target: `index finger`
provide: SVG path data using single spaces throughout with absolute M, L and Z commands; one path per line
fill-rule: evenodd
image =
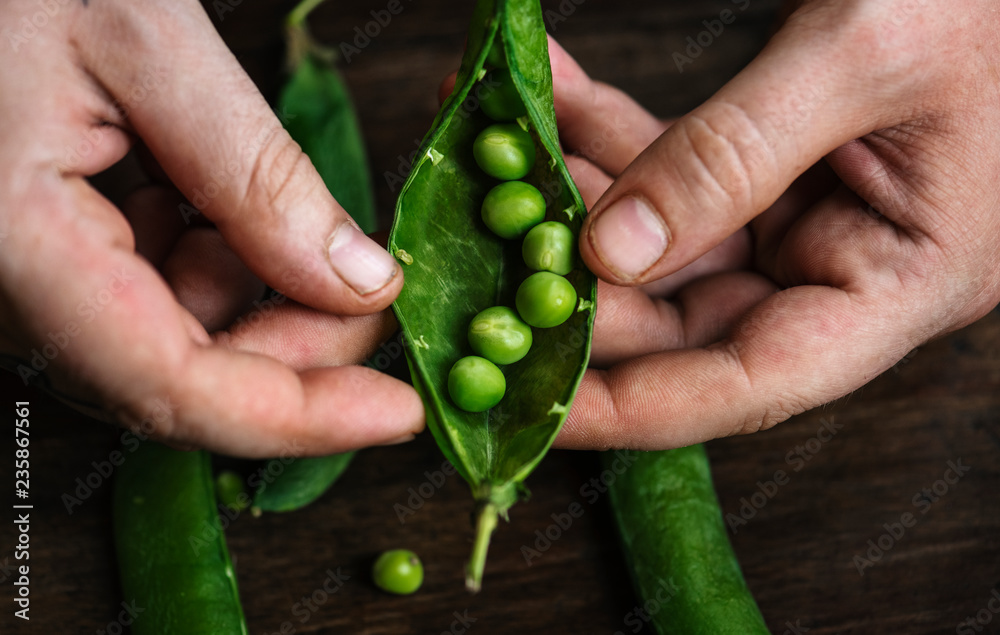
M 215 346 L 203 328 L 175 301 L 168 287 L 151 266 L 133 253 L 118 211 L 79 178 L 69 178 L 55 187 L 49 182 L 34 189 L 46 192 L 46 204 L 21 217 L 4 247 L 3 259 L 19 263 L 5 268 L 5 287 L 25 290 L 15 300 L 15 312 L 36 343 L 46 341 L 47 333 L 68 333 L 67 343 L 53 362 L 85 382 L 124 424 L 135 427 L 157 412 L 154 429 L 142 431 L 158 438 L 248 457 L 278 455 L 294 444 L 300 454 L 327 454 L 409 438 L 423 427 L 423 407 L 415 392 L 403 382 L 362 367 L 320 368 L 298 372 L 270 357 Z M 92 220 L 78 232 L 52 231 L 76 216 Z M 59 259 L 37 257 L 44 253 L 61 255 Z

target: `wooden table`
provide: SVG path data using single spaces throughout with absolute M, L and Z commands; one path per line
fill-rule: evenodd
M 1000 632 L 1000 616 L 989 612 L 991 593 L 1000 586 L 1000 516 L 996 500 L 1000 482 L 1000 314 L 996 311 L 971 327 L 923 347 L 863 389 L 837 403 L 797 417 L 765 433 L 709 443 L 722 510 L 748 522 L 736 525 L 732 540 L 750 586 L 774 633 L 950 633 L 969 616 L 991 617 L 984 632 Z M 603 497 L 590 504 L 579 490 L 600 471 L 594 453 L 553 451 L 528 482 L 534 497 L 516 506 L 493 540 L 482 594 L 472 597 L 463 590 L 462 567 L 470 547 L 470 496 L 459 476 L 438 477 L 442 457 L 427 433 L 411 445 L 364 450 L 336 487 L 312 507 L 294 514 L 236 518 L 227 533 L 252 634 L 301 633 L 540 633 L 629 633 L 626 616 L 636 606 Z M 30 628 L 12 617 L 12 578 L 2 566 L 14 563 L 12 511 L 0 519 L 0 576 L 3 580 L 2 633 L 104 633 L 121 611 L 111 535 L 110 486 L 104 477 L 90 496 L 68 514 L 63 502 L 114 449 L 122 431 L 80 417 L 7 375 L 0 379 L 1 404 L 32 401 L 32 605 Z M 745 64 L 763 44 L 775 1 L 754 2 L 681 74 L 670 58 L 732 2 L 644 2 L 637 0 L 544 1 L 547 9 L 576 8 L 553 32 L 593 76 L 616 83 L 660 116 L 676 115 L 696 105 Z M 380 209 L 388 216 L 395 198 L 381 178 L 415 147 L 436 111 L 436 84 L 458 63 L 468 10 L 461 2 L 403 0 L 404 10 L 343 70 L 357 100 L 371 152 Z M 278 25 L 290 2 L 236 3 L 218 24 L 267 96 L 279 85 L 282 47 Z M 373 557 L 382 550 L 402 546 L 418 551 L 426 564 L 426 585 L 414 597 L 390 597 L 376 590 L 367 576 Z M 314 31 L 328 43 L 347 41 L 385 2 L 333 3 L 317 12 Z M 529 566 L 520 551 L 576 500 L 586 512 Z M 350 577 L 338 591 L 309 609 L 302 604 L 337 569 Z M 3 434 L 2 474 L 12 477 L 13 432 Z M 883 536 L 902 516 L 910 512 L 916 521 L 897 538 Z M 942 481 L 952 463 L 972 468 L 951 486 Z M 789 474 L 789 483 L 773 488 L 767 484 L 779 469 Z M 854 556 L 873 559 L 860 576 Z M 869 540 L 889 550 L 869 553 Z

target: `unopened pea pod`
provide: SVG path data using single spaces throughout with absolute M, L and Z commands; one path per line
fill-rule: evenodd
M 175 450 L 147 440 L 129 455 L 116 474 L 113 502 L 113 528 L 122 590 L 126 599 L 141 608 L 130 627 L 133 635 L 161 635 L 165 633 L 182 633 L 186 635 L 239 635 L 248 633 L 239 599 L 235 575 L 222 530 L 205 531 L 219 526 L 215 489 L 209 454 L 205 451 L 189 452 Z
M 655 601 L 661 609 L 651 614 L 652 623 L 660 635 L 714 635 L 720 633 L 747 635 L 766 635 L 769 631 L 745 582 L 730 543 L 712 483 L 709 463 L 703 446 L 696 446 L 657 452 L 604 453 L 604 465 L 618 476 L 609 485 L 610 502 L 636 591 L 645 602 Z
M 329 489 L 344 472 L 354 456 L 353 452 L 319 457 L 306 457 L 291 459 L 271 459 L 263 469 L 253 500 L 252 513 L 256 516 L 264 512 L 285 512 L 297 510 L 313 502 Z M 268 478 L 272 474 L 276 476 Z

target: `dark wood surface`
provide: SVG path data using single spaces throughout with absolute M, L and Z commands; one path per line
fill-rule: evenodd
M 790 478 L 731 538 L 750 586 L 773 633 L 951 633 L 969 616 L 991 617 L 983 632 L 1000 632 L 1000 616 L 989 612 L 991 593 L 1000 586 L 1000 459 L 1000 313 L 995 311 L 975 325 L 914 351 L 905 361 L 849 397 L 754 436 L 715 441 L 708 445 L 723 511 L 739 516 L 741 504 L 782 469 Z M 468 633 L 632 633 L 624 618 L 636 606 L 604 499 L 587 503 L 579 489 L 600 472 L 594 453 L 553 451 L 528 482 L 534 497 L 516 506 L 493 540 L 482 594 L 472 597 L 463 590 L 462 567 L 470 547 L 470 494 L 459 476 L 447 477 L 402 524 L 396 506 L 405 506 L 443 461 L 428 434 L 409 445 L 363 451 L 336 487 L 311 508 L 292 514 L 236 518 L 227 533 L 252 634 L 278 633 L 286 621 L 295 633 L 449 633 L 458 614 L 469 616 Z M 32 401 L 31 628 L 12 617 L 13 580 L 2 567 L 0 633 L 103 633 L 121 612 L 111 533 L 110 485 L 105 481 L 69 515 L 62 502 L 114 449 L 122 431 L 80 417 L 9 376 L 0 377 L 0 408 L 24 399 Z M 756 2 L 681 74 L 669 57 L 732 2 L 694 3 L 586 0 L 554 33 L 592 75 L 619 85 L 660 116 L 676 115 L 697 104 L 746 63 L 764 42 L 775 2 Z M 403 0 L 404 10 L 345 69 L 369 140 L 380 208 L 387 217 L 395 198 L 381 177 L 412 150 L 434 116 L 438 81 L 458 63 L 468 10 L 465 3 Z M 278 25 L 290 2 L 242 2 L 218 24 L 265 94 L 273 95 L 280 81 L 282 47 Z M 426 585 L 414 597 L 390 597 L 374 589 L 367 572 L 380 550 L 403 546 L 417 550 L 426 562 Z M 314 31 L 326 42 L 340 43 L 386 4 L 381 1 L 331 4 L 318 12 Z M 576 500 L 586 512 L 529 566 L 520 551 Z M 908 512 L 917 520 L 862 577 L 853 562 Z M 331 568 L 351 578 L 313 612 L 295 606 L 322 586 Z M 935 501 L 921 493 L 944 477 L 950 461 L 972 468 Z M 0 516 L 0 567 L 13 563 L 13 511 Z M 13 431 L 3 434 L 0 474 L 13 478 Z M 825 443 L 815 440 L 823 423 L 839 431 Z M 559 2 L 542 2 L 558 12 Z

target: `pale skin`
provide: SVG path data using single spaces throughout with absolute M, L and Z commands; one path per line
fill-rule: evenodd
M 580 251 L 601 283 L 593 361 L 557 445 L 573 448 L 668 448 L 764 428 L 861 387 L 921 343 L 979 319 L 1000 301 L 1000 38 L 995 1 L 960 0 L 941 12 L 907 0 L 803 1 L 756 60 L 701 107 L 668 127 L 621 92 L 591 80 L 555 43 L 551 43 L 557 115 L 566 151 L 592 147 L 611 121 L 622 120 L 602 153 L 567 159 L 590 209 Z M 358 233 L 228 52 L 197 2 L 69 2 L 17 52 L 0 41 L 0 190 L 0 350 L 25 359 L 73 321 L 80 328 L 46 370 L 62 392 L 94 398 L 122 423 L 133 425 L 165 398 L 172 408 L 153 436 L 174 443 L 247 456 L 277 455 L 293 443 L 312 455 L 408 439 L 424 427 L 420 401 L 407 385 L 357 365 L 395 328 L 386 308 L 402 287 L 402 273 L 386 253 Z M 117 162 L 137 138 L 148 146 L 154 185 L 138 191 L 117 210 L 82 178 Z M 292 298 L 245 327 L 220 330 L 252 310 L 266 283 Z M 39 10 L 34 1 L 14 0 L 0 8 L 0 30 Z M 208 191 L 199 220 L 187 225 L 177 205 Z M 78 310 L 81 301 L 112 297 L 88 323 Z M 123 269 L 132 278 L 108 297 L 109 279 Z
M 0 351 L 27 360 L 62 332 L 69 339 L 45 369 L 59 393 L 97 403 L 124 426 L 155 420 L 151 436 L 184 447 L 204 447 L 231 454 L 262 457 L 293 453 L 322 454 L 409 439 L 425 426 L 421 401 L 407 384 L 357 364 L 396 328 L 386 309 L 403 285 L 402 271 L 386 251 L 355 228 L 217 34 L 201 5 L 194 1 L 53 1 L 54 13 L 33 33 L 22 25 L 41 9 L 33 0 L 13 0 L 0 7 L 0 138 Z M 138 138 L 147 146 L 153 185 L 137 191 L 118 210 L 83 179 L 119 161 Z M 252 302 L 262 297 L 266 284 L 291 298 L 255 316 Z M 180 207 L 184 197 L 202 206 L 190 225 Z M 245 327 L 217 331 L 244 313 Z M 9 34 L 32 34 L 25 42 Z

